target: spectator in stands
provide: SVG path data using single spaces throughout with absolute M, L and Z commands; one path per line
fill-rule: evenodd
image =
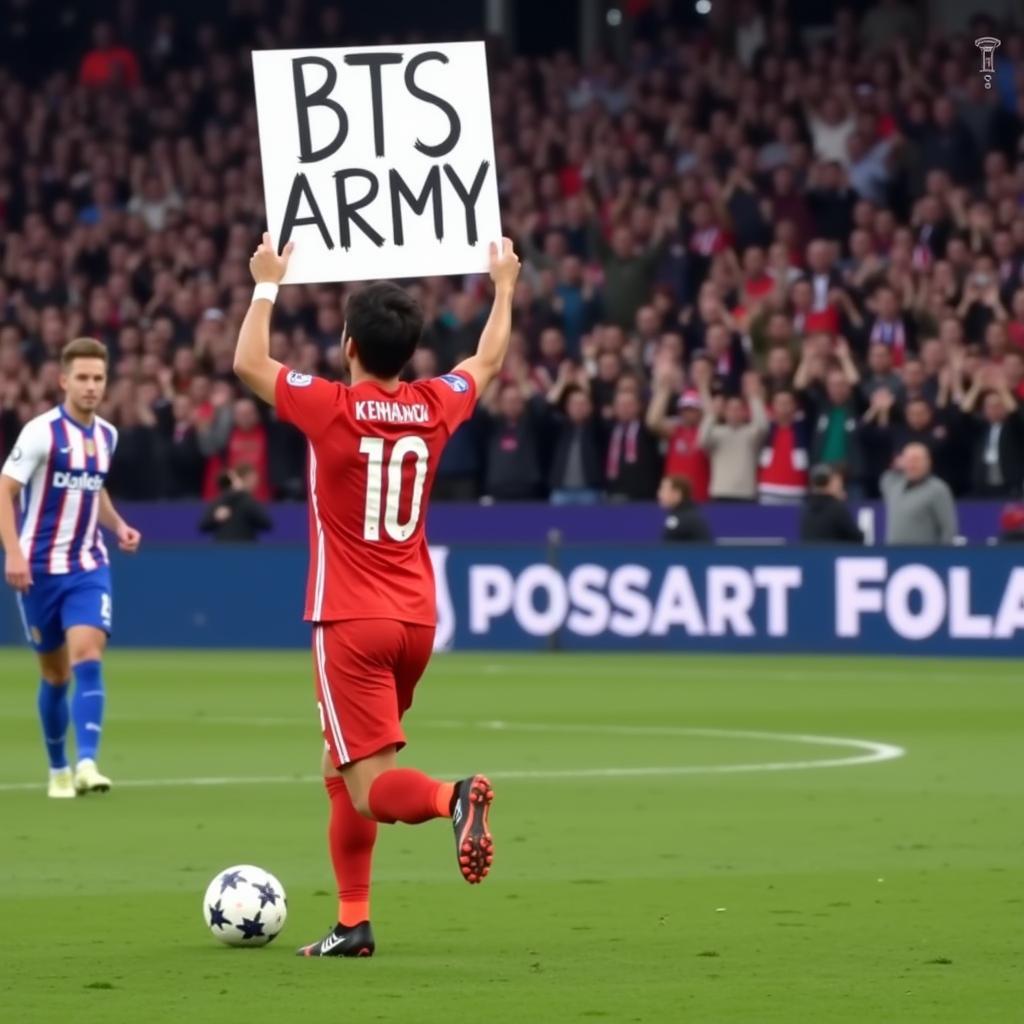
M 778 390 L 772 398 L 771 421 L 760 452 L 758 475 L 758 494 L 760 502 L 768 504 L 796 503 L 806 495 L 808 478 L 808 433 L 804 420 L 798 418 L 798 407 L 795 395 L 792 391 Z
M 932 407 L 924 397 L 918 396 L 908 400 L 903 409 L 903 422 L 895 424 L 891 431 L 892 439 L 889 447 L 893 451 L 901 451 L 911 444 L 922 444 L 929 449 L 933 467 L 937 475 L 949 482 L 950 442 L 950 434 L 945 424 L 937 418 Z
M 166 498 L 183 498 L 198 495 L 202 489 L 205 460 L 199 445 L 198 434 L 195 424 L 195 412 L 192 400 L 187 394 L 176 394 L 172 404 L 172 416 L 166 436 L 168 474 Z
M 435 499 L 443 501 L 474 501 L 479 497 L 480 489 L 482 432 L 487 421 L 477 415 L 461 425 L 450 438 L 441 456 L 433 493 Z
M 583 263 L 577 255 L 566 255 L 559 263 L 553 310 L 558 317 L 566 340 L 567 355 L 574 360 L 579 359 L 581 342 L 585 333 L 592 329 L 598 315 L 595 284 L 592 278 L 587 277 Z
M 815 543 L 844 543 L 863 544 L 865 538 L 863 533 L 856 523 L 846 504 L 846 497 L 841 474 L 831 466 L 823 464 L 813 467 L 810 476 L 811 490 L 805 501 L 800 522 L 800 541 Z
M 875 314 L 868 320 L 866 327 L 867 338 L 870 345 L 884 345 L 890 352 L 892 365 L 898 368 L 903 365 L 908 355 L 916 346 L 913 322 L 902 313 L 898 296 L 895 289 L 889 285 L 882 285 L 875 290 L 870 304 Z
M 103 22 L 96 25 L 93 35 L 94 48 L 85 55 L 79 73 L 79 80 L 82 85 L 93 88 L 109 87 L 116 89 L 132 89 L 137 87 L 141 80 L 139 65 L 136 56 L 129 48 L 115 43 L 113 30 L 109 23 Z
M 969 416 L 968 423 L 972 431 L 971 472 L 972 476 L 972 494 L 981 498 L 1020 497 L 1024 486 L 1024 421 L 1018 401 L 1011 393 L 1007 385 L 1005 374 L 993 367 L 993 372 L 979 376 L 962 404 L 963 412 Z M 994 384 L 991 390 L 980 393 L 983 382 Z M 980 415 L 971 415 L 980 401 Z
M 253 466 L 243 463 L 222 473 L 219 479 L 220 494 L 207 508 L 199 525 L 201 532 L 211 533 L 216 542 L 252 542 L 258 540 L 260 533 L 270 530 L 273 524 L 266 510 L 253 493 L 259 484 L 259 477 Z
M 612 417 L 614 398 L 625 369 L 621 355 L 616 350 L 606 349 L 590 361 L 596 371 L 592 376 L 590 384 L 593 402 L 598 415 L 606 421 Z
M 763 377 L 765 390 L 769 400 L 780 390 L 787 391 L 792 391 L 795 371 L 795 365 L 792 352 L 787 345 L 776 345 L 768 351 L 765 363 L 765 370 Z
M 821 238 L 834 242 L 845 244 L 851 232 L 853 221 L 853 210 L 858 196 L 849 185 L 845 168 L 847 146 L 836 160 L 811 165 L 809 181 L 808 200 L 817 231 Z M 843 282 L 841 274 L 836 274 L 829 287 L 841 287 Z
M 932 116 L 920 141 L 921 158 L 924 169 L 940 169 L 946 171 L 956 184 L 964 184 L 971 180 L 977 172 L 977 154 L 974 140 L 969 131 L 957 114 L 955 105 L 948 96 L 940 95 L 932 101 Z
M 686 542 L 713 543 L 713 537 L 708 525 L 694 501 L 689 481 L 683 477 L 664 476 L 660 482 L 657 494 L 658 503 L 666 513 L 662 540 L 674 542 Z
M 496 397 L 486 396 L 479 415 L 485 431 L 487 450 L 485 492 L 491 499 L 520 501 L 537 499 L 541 494 L 543 480 L 542 465 L 541 433 L 546 412 L 543 408 L 543 401 L 536 396 L 527 397 L 522 382 L 507 381 L 499 385 Z
M 812 428 L 811 445 L 811 462 L 830 464 L 843 472 L 849 492 L 856 494 L 868 481 L 864 481 L 864 454 L 861 447 L 858 429 L 862 398 L 854 389 L 859 380 L 847 348 L 836 347 L 838 365 L 826 373 L 823 386 L 820 377 L 815 380 L 812 364 L 815 358 L 814 352 L 806 350 L 793 384 L 804 401 Z
M 931 458 L 927 447 L 921 444 L 910 444 L 902 451 L 893 468 L 885 473 L 881 480 L 881 491 L 885 502 L 886 518 L 886 543 L 892 545 L 952 545 L 957 532 L 957 515 L 952 493 L 948 485 L 932 474 Z
M 677 414 L 671 418 L 666 415 L 666 408 L 672 396 L 673 375 L 671 370 L 664 370 L 655 377 L 655 386 L 647 412 L 647 427 L 653 434 L 667 443 L 663 476 L 688 480 L 692 500 L 698 503 L 706 502 L 709 496 L 710 466 L 706 450 L 702 447 L 699 436 L 703 405 L 699 392 L 692 389 L 685 390 L 676 401 Z
M 648 298 L 663 251 L 664 221 L 661 228 L 646 246 L 640 245 L 629 227 L 619 227 L 614 231 L 610 243 L 606 242 L 599 226 L 595 223 L 592 229 L 591 243 L 596 251 L 604 272 L 604 309 L 609 321 L 624 328 L 632 326 L 637 311 Z
M 768 420 L 762 397 L 761 383 L 756 374 L 749 374 L 744 381 L 744 397 L 733 396 L 723 399 L 713 399 L 708 391 L 702 397 L 704 414 L 701 424 L 699 438 L 701 445 L 708 453 L 710 461 L 710 495 L 713 500 L 753 501 L 757 494 L 757 471 L 758 457 L 763 438 L 768 428 Z M 722 422 L 718 421 L 720 407 L 722 411 Z
M 133 392 L 130 387 L 115 386 L 116 416 L 119 427 L 117 458 L 113 460 L 107 482 L 111 489 L 128 500 L 154 500 L 163 496 L 163 446 L 157 416 L 152 403 L 151 390 L 142 387 Z
M 553 416 L 557 425 L 551 467 L 549 475 L 550 499 L 554 505 L 590 505 L 600 501 L 603 481 L 602 464 L 604 449 L 601 425 L 596 416 L 589 389 L 570 379 L 577 375 L 573 365 L 566 363 L 563 368 L 548 400 L 554 402 Z
M 173 213 L 182 209 L 182 198 L 178 193 L 171 175 L 169 166 L 165 165 L 161 168 L 161 173 L 145 173 L 145 162 L 139 159 L 133 168 L 133 194 L 127 205 L 127 213 L 140 216 L 149 231 L 161 232 L 167 225 Z
M 621 500 L 653 500 L 660 477 L 660 459 L 656 439 L 643 421 L 643 408 L 638 388 L 626 379 L 620 385 L 615 396 L 606 457 L 606 488 L 610 498 Z
M 266 425 L 261 421 L 259 411 L 253 398 L 242 398 L 235 402 L 224 448 L 218 455 L 220 463 L 229 470 L 245 464 L 255 473 L 256 479 L 251 492 L 257 501 L 268 501 L 271 496 L 269 466 L 269 445 Z
M 894 396 L 899 396 L 903 388 L 902 377 L 894 370 L 892 350 L 886 343 L 876 342 L 870 345 L 867 361 L 867 373 L 861 381 L 861 389 L 865 399 L 869 404 L 875 392 L 884 388 Z

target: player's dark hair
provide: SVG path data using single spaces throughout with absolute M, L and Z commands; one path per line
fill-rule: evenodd
M 409 293 L 399 286 L 389 282 L 378 282 L 363 287 L 349 297 L 346 304 L 346 336 L 354 342 L 361 363 L 367 372 L 378 378 L 390 379 L 398 376 L 412 357 L 423 331 L 423 317 L 419 306 Z
M 811 488 L 815 491 L 824 491 L 829 487 L 836 471 L 831 465 L 825 464 L 817 464 L 812 469 L 810 475 Z
M 691 483 L 689 479 L 678 475 L 670 475 L 665 478 L 669 485 L 679 497 L 680 504 L 689 504 L 692 500 L 693 492 Z
M 65 372 L 69 370 L 74 360 L 78 358 L 88 358 L 101 359 L 106 366 L 109 362 L 109 356 L 106 346 L 101 342 L 95 339 L 87 337 L 79 337 L 66 344 L 61 353 L 61 366 Z

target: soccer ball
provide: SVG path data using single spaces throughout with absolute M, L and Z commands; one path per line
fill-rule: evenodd
M 287 914 L 287 903 L 284 888 L 275 876 L 260 868 L 250 865 L 237 865 L 218 873 L 208 886 L 203 902 L 204 919 L 211 932 L 219 941 L 232 946 L 263 946 L 273 940 L 283 928 Z

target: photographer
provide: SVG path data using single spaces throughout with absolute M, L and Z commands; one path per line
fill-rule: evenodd
M 243 463 L 234 469 L 223 472 L 218 479 L 220 494 L 207 508 L 199 527 L 202 532 L 212 533 L 214 540 L 220 542 L 252 542 L 257 540 L 260 533 L 271 529 L 273 524 L 262 504 L 252 494 L 258 483 L 258 477 L 253 467 Z
M 846 504 L 842 476 L 835 468 L 825 463 L 814 467 L 811 473 L 811 492 L 805 501 L 800 524 L 800 538 L 802 542 L 823 543 L 844 543 L 863 544 L 865 539 Z
M 661 480 L 657 495 L 658 504 L 666 513 L 663 535 L 663 541 L 705 543 L 713 543 L 714 539 L 707 523 L 693 499 L 692 485 L 687 478 L 675 476 L 666 476 Z

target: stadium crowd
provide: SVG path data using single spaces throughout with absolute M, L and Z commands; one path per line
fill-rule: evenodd
M 908 444 L 924 444 L 936 473 L 959 496 L 1018 497 L 1024 482 L 1024 34 L 977 17 L 966 35 L 921 41 L 921 26 L 901 3 L 887 0 L 860 17 L 839 5 L 830 26 L 803 34 L 781 4 L 741 2 L 734 20 L 705 34 L 679 33 L 655 4 L 638 23 L 627 54 L 582 65 L 572 56 L 492 58 L 492 107 L 504 222 L 524 258 L 507 373 L 451 442 L 440 468 L 437 498 L 570 501 L 653 500 L 663 473 L 688 479 L 694 499 L 792 501 L 804 494 L 814 462 L 840 467 L 849 493 L 871 497 Z M 230 367 L 237 330 L 251 297 L 248 258 L 265 224 L 249 51 L 258 47 L 340 43 L 338 13 L 329 5 L 312 13 L 310 25 L 285 14 L 277 25 L 244 16 L 261 5 L 237 3 L 232 18 L 195 25 L 166 14 L 135 36 L 98 23 L 78 48 L 77 69 L 0 67 L 0 439 L 6 452 L 22 423 L 57 402 L 60 347 L 79 334 L 100 338 L 111 352 L 111 385 L 102 413 L 121 429 L 110 489 L 120 499 L 215 497 L 224 470 L 251 465 L 256 499 L 303 497 L 305 448 L 301 438 L 240 390 Z M 284 287 L 275 311 L 271 354 L 298 371 L 344 377 L 342 286 Z M 473 349 L 489 304 L 486 279 L 435 278 L 408 283 L 425 310 L 426 330 L 410 371 L 417 377 L 437 375 Z M 978 69 L 978 35 L 1002 35 L 990 89 Z

